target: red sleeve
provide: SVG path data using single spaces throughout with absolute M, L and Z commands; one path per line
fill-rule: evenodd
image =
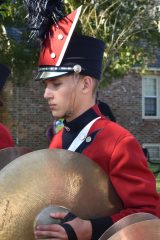
M 55 137 L 53 137 L 49 146 L 50 149 L 55 148 L 60 148 L 61 150 L 62 146 L 62 137 L 63 129 L 62 129 L 55 135 L 53 136 Z
M 156 192 L 156 186 L 155 181 L 156 181 L 154 176 L 147 166 L 147 162 L 144 155 L 140 145 L 132 135 L 128 135 L 122 139 L 119 139 L 114 149 L 111 157 L 110 168 L 109 173 L 110 171 L 110 178 L 115 189 L 122 201 L 125 208 L 120 212 L 112 216 L 113 223 L 127 215 L 138 212 L 146 212 L 157 215 L 156 208 L 157 203 L 159 198 Z
M 14 142 L 10 133 L 7 127 L 6 127 L 2 124 L 0 124 L 0 149 L 9 148 L 7 147 L 12 147 L 14 146 Z

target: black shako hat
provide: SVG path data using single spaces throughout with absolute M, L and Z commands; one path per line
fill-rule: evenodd
M 61 63 L 60 66 L 52 65 L 43 65 L 39 66 L 39 72 L 36 78 L 37 80 L 39 79 L 43 79 L 52 78 L 70 73 L 75 72 L 79 73 L 83 75 L 87 75 L 95 78 L 99 80 L 100 80 L 102 71 L 102 63 L 104 50 L 104 46 L 105 46 L 104 42 L 98 39 L 92 37 L 81 35 L 74 34 L 71 39 L 63 58 Z
M 74 30 L 80 14 L 81 6 L 73 12 L 56 23 L 52 25 L 42 44 L 39 61 L 38 73 L 35 78 L 36 80 L 54 78 L 63 75 L 76 72 L 81 74 L 90 76 L 100 80 L 101 76 L 102 68 L 102 64 L 104 49 L 105 45 L 103 41 L 92 37 L 81 35 L 75 34 Z
M 77 65 L 81 66 L 81 68 L 82 68 L 80 73 L 83 75 L 88 75 L 95 78 L 99 80 L 101 78 L 102 66 L 102 62 L 104 50 L 104 42 L 98 39 L 91 37 L 82 35 L 78 35 L 74 34 L 71 39 L 68 47 L 62 61 L 62 66 L 69 66 L 73 67 Z M 75 69 L 76 71 L 76 66 Z
M 10 74 L 10 69 L 6 66 L 2 64 L 0 64 L 0 92 L 2 90 L 6 81 L 6 80 Z

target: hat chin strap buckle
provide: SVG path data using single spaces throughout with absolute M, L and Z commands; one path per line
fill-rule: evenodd
M 73 68 L 74 72 L 78 74 L 82 71 L 82 67 L 81 66 L 77 64 L 77 66 L 76 64 Z

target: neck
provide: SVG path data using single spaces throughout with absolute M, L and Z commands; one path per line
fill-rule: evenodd
M 65 117 L 64 117 L 67 122 L 73 121 L 75 119 L 81 115 L 89 109 L 95 105 L 95 100 L 93 100 L 89 102 L 84 103 L 86 104 L 81 104 L 80 108 L 79 109 L 75 109 L 73 110 L 69 113 L 67 113 Z

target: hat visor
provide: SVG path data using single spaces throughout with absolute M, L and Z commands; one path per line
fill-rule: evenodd
M 45 72 L 39 71 L 41 72 L 37 72 L 39 73 L 33 78 L 38 81 L 39 80 L 43 80 L 53 78 L 54 78 L 70 73 L 65 71 L 63 72 L 58 72 L 44 71 Z

